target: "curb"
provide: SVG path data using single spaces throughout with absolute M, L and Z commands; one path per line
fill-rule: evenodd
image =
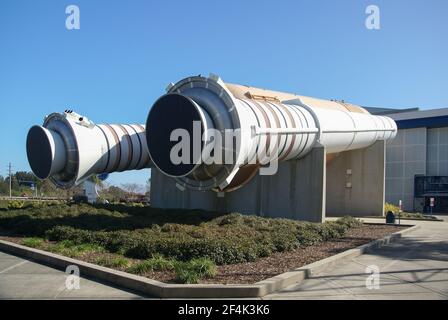
M 442 222 L 445 220 L 437 218 L 433 219 L 417 218 L 413 218 L 399 217 L 401 218 L 396 217 L 396 221 L 400 221 L 398 220 L 409 222 L 417 221 L 418 222 Z M 386 217 L 378 216 L 367 216 L 363 217 L 357 217 L 361 219 L 365 218 L 370 219 L 382 219 L 384 222 L 384 218 Z M 435 214 L 432 216 L 436 215 L 438 214 Z
M 359 256 L 371 249 L 380 247 L 401 238 L 403 234 L 416 230 L 420 227 L 416 225 L 353 249 L 351 249 L 296 269 L 250 285 L 228 285 L 206 284 L 168 284 L 154 280 L 120 271 L 115 270 L 48 252 L 28 247 L 0 239 L 0 250 L 6 252 L 42 263 L 64 271 L 70 265 L 75 265 L 79 267 L 80 273 L 89 277 L 109 283 L 119 287 L 143 293 L 150 296 L 164 298 L 240 298 L 261 297 L 302 281 L 321 271 L 326 268 Z
M 298 271 L 302 271 L 306 273 L 306 278 L 312 277 L 314 275 L 322 271 L 326 268 L 335 266 L 335 265 L 343 263 L 348 260 L 353 259 L 373 249 L 381 247 L 389 243 L 391 243 L 401 238 L 405 234 L 416 230 L 420 228 L 420 226 L 416 225 L 411 227 L 395 233 L 391 234 L 380 239 L 375 240 L 371 242 L 352 249 L 350 249 L 340 253 L 296 269 Z M 406 226 L 405 224 L 400 226 Z

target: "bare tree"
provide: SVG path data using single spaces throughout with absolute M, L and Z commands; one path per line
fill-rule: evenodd
M 121 185 L 121 188 L 132 194 L 143 194 L 144 192 L 144 188 L 142 185 L 135 183 L 126 183 Z

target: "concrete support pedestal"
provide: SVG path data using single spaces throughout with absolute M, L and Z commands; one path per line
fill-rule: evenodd
M 327 165 L 327 180 L 326 184 L 327 196 L 327 216 L 341 216 L 345 215 L 358 216 L 384 216 L 385 188 L 385 158 L 386 154 L 384 141 L 378 141 L 368 148 L 349 151 L 341 153 Z
M 235 191 L 221 195 L 211 191 L 200 192 L 187 189 L 182 190 L 176 186 L 175 180 L 162 174 L 156 169 L 152 169 L 151 188 L 151 203 L 153 207 L 170 208 L 201 209 L 225 212 L 237 212 L 245 214 L 253 214 L 271 217 L 279 217 L 317 222 L 323 222 L 325 215 L 325 188 L 326 156 L 324 147 L 318 146 L 302 159 L 279 163 L 278 172 L 274 175 L 257 175 L 246 185 Z
M 319 222 L 324 221 L 325 216 L 341 216 L 345 215 L 360 216 L 382 216 L 384 208 L 385 174 L 385 141 L 379 141 L 367 148 L 343 152 L 326 164 L 326 155 L 324 146 L 316 146 L 305 158 L 280 163 L 276 175 L 257 175 L 246 185 L 235 191 L 219 195 L 211 191 L 199 192 L 181 188 L 177 186 L 175 180 L 162 174 L 156 168 L 152 169 L 151 190 L 151 203 L 153 207 L 168 208 L 201 209 L 223 212 L 236 212 L 271 217 L 280 217 L 292 219 Z

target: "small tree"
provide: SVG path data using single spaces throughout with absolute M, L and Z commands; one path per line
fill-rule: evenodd
M 114 186 L 110 186 L 106 189 L 102 190 L 101 195 L 104 198 L 110 200 L 114 202 L 120 201 L 122 199 L 126 198 L 126 191 L 118 187 Z
M 135 183 L 126 183 L 121 185 L 122 189 L 123 189 L 132 194 L 141 194 L 145 192 L 141 192 L 145 189 L 139 184 Z

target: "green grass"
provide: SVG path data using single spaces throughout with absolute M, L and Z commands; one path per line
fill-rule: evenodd
M 55 253 L 71 257 L 78 257 L 83 254 L 88 253 L 99 253 L 104 252 L 104 249 L 99 246 L 95 244 L 84 243 L 82 244 L 76 244 L 72 241 L 68 240 L 64 240 L 54 243 L 49 242 L 42 238 L 34 237 L 29 237 L 21 240 L 21 244 L 30 247 L 43 249 Z
M 57 244 L 52 244 L 47 247 L 47 250 L 51 251 L 51 252 L 59 254 L 70 257 L 78 257 L 84 254 L 89 253 L 98 253 L 103 251 L 103 248 L 96 244 L 85 243 L 81 244 L 77 244 L 70 240 L 63 240 L 56 243 Z
M 130 264 L 130 260 L 123 257 L 116 257 L 112 258 L 106 257 L 101 257 L 96 260 L 96 263 L 102 266 L 110 268 L 122 269 L 126 269 Z
M 128 268 L 127 271 L 131 273 L 138 274 L 144 274 L 153 271 L 169 271 L 173 270 L 178 262 L 172 259 L 167 259 L 159 255 L 149 259 L 139 262 Z
M 43 238 L 32 237 L 30 238 L 24 238 L 21 242 L 22 245 L 34 248 L 38 248 L 42 247 L 45 241 Z
M 216 275 L 217 271 L 216 266 L 212 260 L 205 258 L 198 258 L 185 262 L 179 262 L 175 264 L 176 281 L 180 283 L 185 283 L 192 284 L 197 283 L 200 279 Z
M 153 271 L 175 271 L 175 281 L 179 283 L 197 283 L 200 279 L 216 275 L 217 269 L 216 264 L 208 258 L 199 258 L 186 261 L 177 261 L 173 259 L 167 259 L 161 256 L 158 256 L 136 263 L 127 269 L 127 272 L 143 275 Z

